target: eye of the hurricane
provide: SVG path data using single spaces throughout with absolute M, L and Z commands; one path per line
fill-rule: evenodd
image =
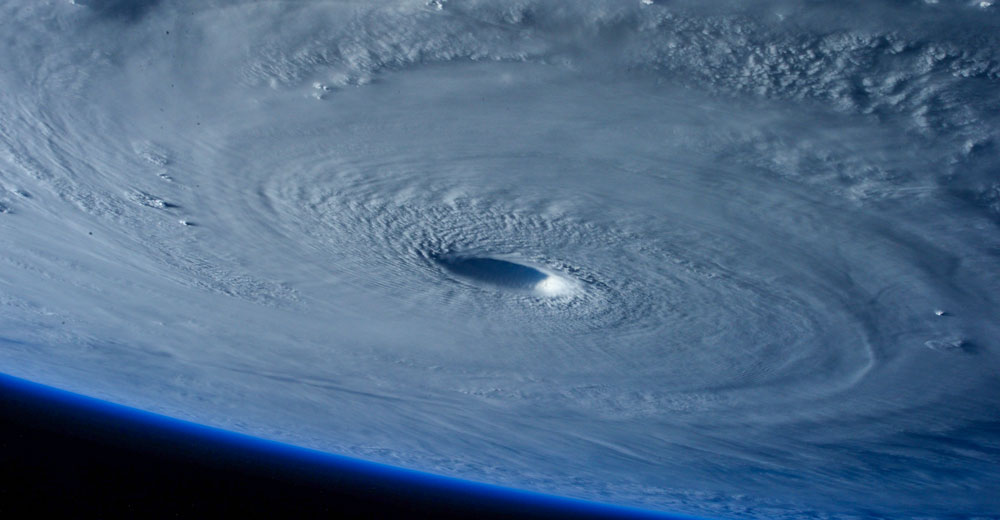
M 512 261 L 488 257 L 448 256 L 435 258 L 438 263 L 455 276 L 476 283 L 503 289 L 536 293 L 540 295 L 551 296 L 566 295 L 571 289 L 570 282 L 557 274 L 538 268 Z

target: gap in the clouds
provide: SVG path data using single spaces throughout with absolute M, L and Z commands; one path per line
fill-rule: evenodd
M 525 290 L 532 290 L 549 277 L 547 274 L 535 268 L 515 262 L 494 258 L 484 257 L 444 256 L 437 258 L 438 263 L 451 272 L 459 276 L 503 288 Z
M 435 255 L 431 258 L 449 273 L 459 278 L 470 282 L 504 290 L 530 293 L 540 296 L 554 297 L 569 295 L 574 285 L 568 280 L 558 274 L 517 261 L 488 256 L 458 255 Z
M 160 2 L 160 0 L 71 0 L 71 3 L 84 6 L 92 9 L 99 15 L 103 17 L 115 19 L 122 19 L 128 21 L 135 21 L 141 18 L 149 11 L 155 8 Z

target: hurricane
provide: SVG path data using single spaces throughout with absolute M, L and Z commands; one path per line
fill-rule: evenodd
M 990 517 L 1000 514 L 1000 152 L 1000 7 L 988 1 L 404 0 L 371 1 L 124 0 L 44 0 L 0 4 L 0 364 L 5 373 L 177 418 L 319 450 L 469 480 L 642 508 L 720 518 Z

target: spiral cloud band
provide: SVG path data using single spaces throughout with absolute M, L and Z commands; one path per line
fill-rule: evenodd
M 441 0 L 251 2 L 242 0 L 6 1 L 0 8 L 5 45 L 0 55 L 0 366 L 4 372 L 161 413 L 294 444 L 472 480 L 674 512 L 742 518 L 1000 514 L 1000 414 L 1000 232 L 1000 14 L 990 2 L 891 0 L 845 2 Z

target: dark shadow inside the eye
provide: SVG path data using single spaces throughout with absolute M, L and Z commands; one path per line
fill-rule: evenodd
M 446 269 L 456 275 L 493 285 L 506 288 L 531 290 L 548 277 L 545 273 L 532 267 L 510 261 L 486 257 L 443 257 L 436 260 Z

